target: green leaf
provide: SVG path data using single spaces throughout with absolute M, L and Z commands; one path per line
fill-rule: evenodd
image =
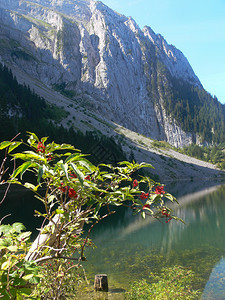
M 182 219 L 175 216 L 172 216 L 173 219 L 179 221 L 180 221 L 185 224 L 184 220 L 182 220 Z
M 42 166 L 39 166 L 38 174 L 37 183 L 39 184 L 43 175 L 44 171 Z
M 10 269 L 10 267 L 12 264 L 13 263 L 9 260 L 8 260 L 2 264 L 1 267 L 2 270 L 7 270 L 9 267 Z
M 40 275 L 34 275 L 36 276 L 32 278 L 28 281 L 32 284 L 36 284 L 35 285 L 39 283 L 40 282 L 40 278 L 43 278 L 43 276 L 39 274 Z M 36 300 L 36 298 L 29 298 L 32 299 Z
M 15 184 L 22 185 L 23 187 L 23 185 L 17 178 L 13 178 L 11 179 L 10 177 L 9 181 L 10 183 Z
M 177 202 L 175 197 L 168 193 L 164 194 L 164 196 L 172 202 L 176 201 Z
M 161 199 L 162 197 L 162 195 L 160 194 L 152 194 L 151 193 L 150 198 L 152 201 L 152 202 L 156 202 L 156 201 Z
M 60 144 L 54 144 L 54 149 L 51 151 L 60 150 L 72 150 L 81 152 L 80 151 L 80 150 L 73 148 L 75 147 L 69 144 L 64 144 L 58 145 Z
M 0 233 L 6 234 L 10 232 L 11 228 L 12 228 L 11 225 L 1 225 L 0 228 Z
M 36 134 L 28 131 L 27 132 L 30 136 L 29 135 L 29 139 L 35 140 L 35 141 L 39 142 L 39 139 Z
M 0 143 L 0 150 L 4 149 L 11 145 L 11 142 L 9 141 L 4 141 Z
M 70 163 L 71 166 L 74 172 L 77 176 L 82 186 L 83 186 L 84 175 L 83 174 L 77 167 L 74 163 Z
M 64 210 L 57 209 L 55 210 L 56 214 L 63 214 L 64 212 Z
M 119 164 L 117 165 L 125 165 L 131 167 L 133 166 L 133 164 L 127 161 L 122 161 L 117 163 Z
M 49 137 L 42 137 L 41 140 L 42 143 L 44 144 L 48 138 Z
M 17 291 L 17 296 L 19 292 L 20 294 L 26 296 L 31 294 L 32 290 L 29 288 L 20 288 L 18 292 Z M 22 299 L 24 299 L 23 297 Z
M 38 199 L 40 201 L 44 203 L 45 203 L 44 199 L 40 196 L 36 195 L 34 197 Z
M 45 158 L 41 155 L 32 151 L 25 151 L 22 153 L 18 153 L 11 155 L 16 159 L 21 159 L 26 161 L 29 160 L 33 160 L 31 159 L 43 162 L 46 162 L 46 158 Z
M 20 176 L 20 177 L 22 181 L 22 177 L 25 172 L 30 168 L 32 167 L 36 167 L 38 165 L 35 163 L 33 163 L 29 161 L 27 162 L 26 162 L 21 165 Z
M 154 167 L 150 164 L 142 162 L 140 165 L 141 168 L 145 167 L 146 168 L 153 168 L 154 170 Z
M 94 213 L 94 215 L 97 215 L 101 207 L 101 203 L 98 203 L 95 208 Z
M 55 199 L 55 195 L 52 195 L 48 196 L 48 203 L 50 203 Z
M 18 235 L 17 239 L 20 240 L 25 240 L 30 237 L 30 236 L 32 232 L 28 231 L 26 232 L 24 232 Z
M 117 202 L 118 198 L 112 198 L 111 200 L 110 198 L 109 204 L 112 205 L 116 206 L 120 206 L 123 204 L 119 202 Z
M 110 169 L 114 169 L 114 167 L 112 165 L 108 164 L 100 163 L 102 164 L 97 165 L 101 167 L 106 167 Z
M 12 246 L 7 247 L 8 250 L 12 252 L 16 252 L 18 250 L 17 246 L 13 245 L 15 246 L 12 245 Z
M 151 214 L 152 215 L 155 213 L 149 208 L 147 207 L 143 208 L 147 211 L 149 211 Z
M 26 182 L 24 185 L 25 187 L 32 190 L 36 190 L 38 188 L 36 186 L 30 183 Z
M 65 174 L 67 179 L 69 180 L 68 171 L 67 172 L 68 168 L 68 165 L 66 164 L 61 163 L 57 164 L 59 165 Z
M 18 291 L 16 296 L 16 300 L 23 300 L 23 297 L 20 295 L 20 291 Z
M 67 163 L 78 159 L 75 159 L 82 156 L 80 153 L 75 153 L 73 154 L 72 154 L 68 157 L 67 158 L 65 161 Z
M 112 174 L 107 173 L 102 175 L 103 178 L 112 179 L 113 178 Z
M 142 206 L 143 205 L 141 200 L 137 198 L 134 198 L 133 201 L 137 204 L 141 205 Z
M 16 222 L 17 223 L 13 223 L 12 226 L 15 231 L 15 232 L 20 233 L 22 232 L 20 231 L 26 230 L 26 228 L 22 223 Z
M 67 153 L 62 154 L 59 156 L 70 156 L 71 154 L 71 152 L 67 152 Z
M 46 214 L 44 214 L 36 210 L 34 211 L 38 216 L 45 217 L 48 215 Z M 43 200 L 42 202 L 44 202 Z M 40 199 L 39 198 L 39 200 L 40 200 Z
M 23 279 L 27 281 L 27 280 L 31 279 L 34 275 L 35 274 L 28 274 L 26 275 L 25 275 L 21 278 Z
M 11 176 L 11 178 L 15 178 L 21 173 L 22 167 L 23 166 L 19 166 L 13 173 Z
M 1 299 L 7 300 L 11 300 L 11 295 L 5 290 L 5 286 L 2 290 L 0 287 L 0 295 L 3 295 L 4 298 Z
M 8 153 L 12 152 L 12 151 L 20 145 L 23 143 L 21 142 L 12 142 L 12 143 L 9 148 Z
M 11 239 L 3 239 L 5 240 L 1 239 L 0 240 L 0 250 L 3 249 L 5 249 L 12 245 L 12 243 Z
M 51 227 L 50 227 L 47 225 L 42 229 L 41 234 L 46 234 L 51 232 Z
M 141 216 L 144 220 L 145 218 L 145 212 L 143 210 L 141 213 Z
M 96 169 L 96 167 L 86 159 L 83 158 L 83 159 L 79 161 L 79 164 L 83 166 L 88 170 L 91 172 L 95 171 Z

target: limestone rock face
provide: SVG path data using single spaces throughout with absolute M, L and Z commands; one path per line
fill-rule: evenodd
M 0 0 L 0 59 L 9 66 L 15 65 L 35 79 L 51 87 L 73 92 L 74 98 L 84 99 L 88 97 L 89 105 L 104 116 L 130 129 L 155 139 L 164 140 L 178 147 L 191 143 L 193 134 L 183 132 L 174 119 L 167 115 L 164 107 L 165 93 L 163 94 L 159 88 L 159 77 L 162 90 L 170 85 L 170 78 L 181 79 L 195 86 L 202 88 L 201 84 L 184 55 L 172 45 L 168 45 L 162 36 L 153 32 L 150 27 L 145 26 L 142 31 L 132 18 L 128 18 L 112 10 L 101 2 L 92 0 L 35 0 L 31 2 L 23 0 Z

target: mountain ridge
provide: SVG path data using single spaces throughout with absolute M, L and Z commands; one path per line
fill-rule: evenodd
M 85 108 L 100 114 L 107 119 L 118 123 L 123 126 L 155 139 L 164 140 L 177 147 L 181 147 L 195 142 L 200 143 L 205 141 L 198 130 L 184 130 L 179 122 L 179 114 L 172 115 L 170 107 L 174 107 L 175 95 L 171 78 L 176 81 L 182 80 L 192 88 L 203 89 L 201 84 L 184 55 L 172 45 L 168 45 L 163 37 L 155 33 L 147 26 L 141 30 L 134 20 L 119 14 L 115 12 L 102 3 L 93 0 L 87 1 L 61 1 L 35 0 L 31 2 L 22 0 L 18 2 L 7 0 L 3 0 L 0 5 L 0 19 L 2 26 L 0 41 L 3 46 L 0 52 L 1 60 L 10 67 L 18 67 L 20 71 L 28 74 L 33 80 L 37 80 L 54 89 L 70 96 L 71 100 L 78 103 Z M 209 131 L 212 130 L 213 122 L 209 123 Z M 168 99 L 172 100 L 172 104 L 168 103 Z
M 32 132 L 34 131 L 41 136 L 46 135 L 60 143 L 65 142 L 73 143 L 75 147 L 80 149 L 85 153 L 91 154 L 97 160 L 104 158 L 103 163 L 108 158 L 121 160 L 120 148 L 129 160 L 135 159 L 140 162 L 144 161 L 153 165 L 154 169 L 148 174 L 151 178 L 165 182 L 178 181 L 196 181 L 203 180 L 208 182 L 224 180 L 224 171 L 219 170 L 215 165 L 177 152 L 162 143 L 163 148 L 155 141 L 145 136 L 139 134 L 99 116 L 88 110 L 86 110 L 77 103 L 76 104 L 66 97 L 36 81 L 36 85 L 29 77 L 23 77 L 25 73 L 19 74 L 19 70 L 12 70 L 23 85 L 30 86 L 30 88 L 18 86 L 11 74 L 6 72 L 6 77 L 3 77 L 3 85 L 2 82 L 2 73 L 0 68 L 0 87 L 4 88 L 5 94 L 0 92 L 0 111 L 2 124 L 0 128 L 2 139 L 9 139 L 16 134 L 21 131 L 24 135 L 27 130 Z M 63 122 L 53 118 L 54 114 L 50 116 L 48 120 L 42 120 L 39 110 L 44 110 L 46 115 L 46 104 L 42 107 L 37 103 L 38 97 L 32 92 L 34 96 L 34 107 L 28 107 L 25 103 L 33 101 L 26 95 L 29 90 L 35 90 L 42 99 L 45 98 L 50 105 L 58 105 L 64 113 Z M 79 146 L 85 141 L 85 150 Z M 13 86 L 12 92 L 7 95 L 7 91 Z M 31 114 L 30 109 L 35 111 L 35 116 Z M 13 106 L 9 106 L 10 97 L 13 104 Z M 17 95 L 13 93 L 13 90 L 17 91 Z M 18 91 L 21 91 L 21 96 L 18 95 Z M 28 122 L 27 117 L 32 123 Z M 76 122 L 76 128 L 73 126 Z M 26 99 L 22 99 L 24 95 Z M 18 96 L 20 99 L 16 100 Z M 59 125 L 62 124 L 63 128 Z

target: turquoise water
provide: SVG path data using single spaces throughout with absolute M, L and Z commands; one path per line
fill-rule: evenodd
M 95 274 L 103 273 L 108 275 L 110 289 L 116 291 L 124 291 L 133 280 L 144 278 L 148 280 L 150 272 L 160 272 L 161 268 L 172 266 L 176 264 L 191 268 L 195 273 L 197 277 L 194 288 L 203 290 L 202 299 L 225 299 L 225 185 L 219 185 L 209 188 L 212 183 L 190 183 L 169 184 L 165 189 L 177 197 L 180 204 L 173 207 L 174 214 L 183 219 L 185 224 L 173 220 L 167 224 L 148 218 L 144 220 L 138 216 L 134 217 L 129 209 L 121 209 L 115 214 L 96 226 L 92 232 L 92 237 L 97 248 L 86 251 L 87 262 L 83 265 L 92 284 Z M 40 226 L 40 218 L 32 218 L 34 209 L 41 204 L 28 192 L 20 191 L 20 193 L 12 191 L 7 199 L 1 207 L 0 217 L 11 211 L 11 217 L 7 218 L 7 222 L 18 221 L 25 223 L 28 230 L 33 230 Z
M 189 191 L 195 191 L 187 195 L 178 196 L 179 205 L 173 206 L 174 214 L 183 219 L 185 224 L 173 220 L 167 224 L 148 218 L 144 220 L 139 217 L 132 216 L 129 210 L 120 211 L 111 218 L 96 227 L 92 233 L 92 237 L 97 248 L 92 251 L 87 252 L 88 261 L 85 266 L 88 272 L 89 279 L 93 278 L 95 274 L 101 273 L 108 274 L 110 284 L 113 289 L 126 289 L 133 280 L 144 278 L 148 279 L 150 273 L 160 271 L 162 267 L 171 266 L 175 264 L 191 268 L 195 273 L 197 277 L 194 288 L 204 291 L 201 299 L 225 299 L 225 261 L 222 256 L 225 256 L 225 185 L 205 189 L 199 190 L 199 186 L 191 189 L 191 185 L 189 185 Z M 182 194 L 182 189 L 178 188 L 173 194 Z M 183 191 L 186 189 L 183 184 Z

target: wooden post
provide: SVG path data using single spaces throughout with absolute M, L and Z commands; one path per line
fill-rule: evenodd
M 108 292 L 108 282 L 107 275 L 105 274 L 97 274 L 99 275 L 95 275 L 94 287 L 95 291 L 99 291 Z

